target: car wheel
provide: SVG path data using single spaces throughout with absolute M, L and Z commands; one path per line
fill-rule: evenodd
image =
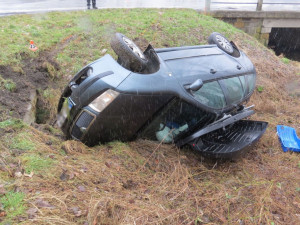
M 231 55 L 234 53 L 234 49 L 232 45 L 229 40 L 224 37 L 224 36 L 219 33 L 215 32 L 214 32 L 209 36 L 208 41 L 208 43 L 211 44 L 215 44 L 221 49 L 227 53 Z
M 146 67 L 148 60 L 147 58 L 139 47 L 131 40 L 124 35 L 120 33 L 116 33 L 112 39 L 111 38 L 111 43 L 110 43 L 112 48 L 118 56 L 119 57 L 118 61 L 122 63 L 121 64 L 129 69 L 133 70 L 135 72 L 139 72 L 146 68 Z

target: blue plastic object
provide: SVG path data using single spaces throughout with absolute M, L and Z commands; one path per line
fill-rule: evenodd
M 291 127 L 281 125 L 277 125 L 277 133 L 279 137 L 280 142 L 284 152 L 290 151 L 299 152 L 300 152 L 300 140 L 297 135 L 295 129 Z

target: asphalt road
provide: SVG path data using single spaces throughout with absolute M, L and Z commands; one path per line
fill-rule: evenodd
M 0 0 L 0 15 L 8 15 L 22 13 L 34 13 L 52 11 L 83 10 L 86 9 L 86 0 Z M 97 0 L 97 7 L 100 8 L 190 8 L 204 10 L 205 4 L 205 0 Z M 211 10 L 243 10 L 252 11 L 256 9 L 257 0 L 212 0 Z M 300 11 L 300 0 L 264 0 L 263 11 Z M 291 3 L 284 5 L 279 3 Z

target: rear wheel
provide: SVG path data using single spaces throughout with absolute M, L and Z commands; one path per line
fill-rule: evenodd
M 229 40 L 224 37 L 224 36 L 219 33 L 215 32 L 214 32 L 209 36 L 208 41 L 208 43 L 211 44 L 215 44 L 221 49 L 227 53 L 231 55 L 234 53 L 234 49 L 232 45 Z
M 124 35 L 120 33 L 116 33 L 114 37 L 111 39 L 111 43 L 110 43 L 112 48 L 118 56 L 119 57 L 118 62 L 119 62 L 124 66 L 129 69 L 135 72 L 139 72 L 146 68 L 146 67 L 148 60 L 140 48 L 131 40 Z

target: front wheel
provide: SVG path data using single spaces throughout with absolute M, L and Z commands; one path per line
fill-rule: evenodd
M 229 40 L 224 37 L 224 36 L 219 33 L 215 32 L 214 32 L 209 36 L 208 41 L 208 43 L 211 44 L 215 44 L 221 49 L 227 53 L 231 55 L 234 53 L 234 49 L 232 45 Z
M 140 48 L 131 40 L 124 35 L 120 33 L 116 33 L 111 40 L 111 44 L 110 42 L 112 48 L 118 56 L 119 57 L 118 61 L 122 63 L 121 64 L 135 72 L 139 72 L 146 68 L 148 60 Z

